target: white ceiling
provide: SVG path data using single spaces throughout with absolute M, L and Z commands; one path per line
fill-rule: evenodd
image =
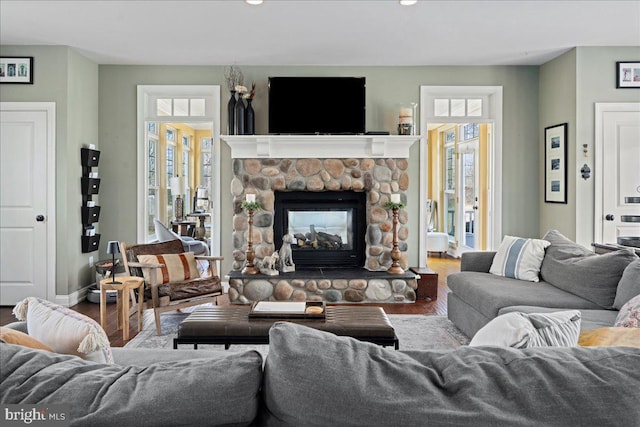
M 545 0 L 523 1 L 499 1 L 422 0 L 415 6 L 400 6 L 398 0 L 265 0 L 261 6 L 250 6 L 241 0 L 175 1 L 26 1 L 0 0 L 0 43 L 4 45 L 68 45 L 99 64 L 209 65 L 363 65 L 540 65 L 576 46 L 640 46 L 640 1 L 555 1 Z

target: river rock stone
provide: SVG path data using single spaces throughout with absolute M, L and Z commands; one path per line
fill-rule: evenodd
M 363 279 L 353 279 L 349 281 L 349 287 L 353 289 L 360 290 L 364 290 L 367 286 L 367 280 Z
M 324 159 L 324 166 L 327 171 L 333 178 L 337 178 L 341 177 L 344 173 L 345 169 L 344 163 L 340 160 L 336 159 Z
M 379 245 L 382 239 L 382 233 L 378 226 L 374 225 L 369 225 L 367 230 L 368 240 L 371 245 Z
M 275 191 L 278 191 L 286 189 L 286 182 L 284 177 L 280 175 L 275 177 L 272 180 L 271 189 Z
M 262 171 L 263 174 L 267 176 L 275 176 L 279 174 L 280 173 L 279 169 L 278 169 L 274 167 L 265 167 Z
M 305 287 L 307 291 L 311 292 L 315 292 L 319 289 L 318 288 L 316 280 L 309 280 L 306 285 Z
M 232 195 L 237 196 L 241 195 L 244 191 L 244 187 L 240 179 L 234 177 L 231 182 L 231 191 Z
M 292 299 L 294 301 L 306 301 L 307 299 L 307 295 L 305 291 L 303 290 L 297 289 L 293 292 L 291 300 Z
M 335 281 L 334 279 L 332 285 L 334 289 L 346 289 L 348 286 L 348 281 L 345 279 L 336 279 Z
M 375 207 L 370 210 L 370 222 L 374 224 L 378 224 L 383 222 L 387 220 L 388 219 L 388 215 L 387 210 L 380 207 Z
M 378 256 L 383 253 L 383 249 L 381 246 L 371 245 L 369 247 L 369 254 L 373 256 Z
M 256 159 L 245 159 L 244 162 L 244 168 L 247 173 L 251 175 L 257 175 L 260 171 L 261 167 L 261 163 L 260 160 Z
M 385 181 L 390 181 L 391 179 L 391 171 L 389 168 L 380 166 L 375 166 L 373 170 L 373 174 L 376 179 L 376 180 L 384 182 Z
M 346 301 L 353 302 L 360 302 L 364 301 L 365 297 L 365 296 L 364 292 L 357 290 L 351 289 L 347 289 L 344 293 L 344 297 Z
M 305 281 L 300 279 L 293 279 L 291 282 L 291 283 L 294 287 L 298 287 L 300 288 L 304 287 L 305 283 Z
M 333 289 L 331 289 L 326 291 L 325 296 L 325 300 L 329 302 L 337 302 L 341 300 L 342 298 L 340 291 Z
M 273 223 L 273 216 L 270 212 L 262 211 L 258 211 L 258 213 L 254 214 L 254 221 L 253 223 L 255 227 L 271 227 Z
M 407 288 L 407 284 L 405 280 L 396 279 L 392 279 L 392 289 L 394 293 L 404 293 L 405 289 Z
M 329 289 L 331 286 L 331 280 L 325 279 L 321 279 L 318 283 L 318 288 L 324 290 Z
M 320 159 L 315 159 L 309 158 L 311 159 L 298 159 L 296 163 L 296 168 L 302 177 L 306 177 L 317 174 L 322 168 L 322 163 Z
M 400 169 L 404 171 L 405 170 L 408 168 L 408 160 L 406 159 L 397 159 L 396 162 L 396 166 Z
M 308 178 L 306 186 L 309 191 L 319 191 L 324 189 L 324 183 L 320 176 L 319 175 L 315 175 Z
M 267 300 L 273 293 L 273 287 L 271 283 L 266 280 L 257 279 L 250 281 L 244 285 L 244 290 L 243 295 L 250 300 L 255 301 L 263 300 Z
M 238 299 L 239 295 L 238 291 L 235 288 L 231 287 L 230 286 L 228 293 L 229 300 L 232 302 L 236 301 Z
M 364 159 L 360 162 L 360 168 L 364 171 L 368 171 L 372 169 L 374 167 L 375 163 L 374 159 L 368 158 Z
M 368 299 L 378 301 L 382 301 L 391 298 L 392 294 L 391 288 L 387 280 L 377 279 L 373 279 L 369 281 L 365 294 Z
M 280 169 L 283 173 L 287 173 L 290 169 L 292 164 L 293 163 L 291 159 L 283 159 L 280 163 Z
M 291 179 L 288 186 L 291 191 L 301 191 L 305 189 L 306 187 L 306 181 L 301 177 L 296 177 Z
M 295 289 L 285 280 L 280 280 L 276 285 L 274 291 L 274 296 L 276 300 L 289 300 L 293 293 Z
M 402 191 L 407 191 L 407 190 L 409 186 L 409 177 L 408 173 L 404 172 L 399 176 L 398 182 L 399 186 Z

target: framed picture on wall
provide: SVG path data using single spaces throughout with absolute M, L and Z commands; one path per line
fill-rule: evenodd
M 616 79 L 617 77 L 616 86 L 618 88 L 640 88 L 640 62 L 616 62 Z
M 33 84 L 33 57 L 0 57 L 0 83 L 7 84 Z
M 567 134 L 568 130 L 567 123 L 545 127 L 545 201 L 547 203 L 567 203 Z

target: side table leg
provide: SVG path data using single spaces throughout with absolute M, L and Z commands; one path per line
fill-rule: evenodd
M 130 314 L 129 309 L 129 305 L 130 295 L 128 290 L 126 284 L 124 284 L 122 292 L 122 318 L 123 338 L 124 342 L 129 340 L 129 318 Z
M 123 293 L 122 289 L 118 289 L 117 292 L 117 328 L 118 330 L 122 329 L 122 305 Z
M 105 290 L 101 283 L 100 286 L 100 322 L 101 326 L 106 333 L 106 288 Z

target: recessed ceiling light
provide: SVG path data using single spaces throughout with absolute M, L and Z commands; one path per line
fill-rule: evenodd
M 406 6 L 415 5 L 417 2 L 417 0 L 399 0 L 399 3 L 404 6 Z
M 245 0 L 246 3 L 252 5 L 259 5 L 263 3 L 263 0 Z

